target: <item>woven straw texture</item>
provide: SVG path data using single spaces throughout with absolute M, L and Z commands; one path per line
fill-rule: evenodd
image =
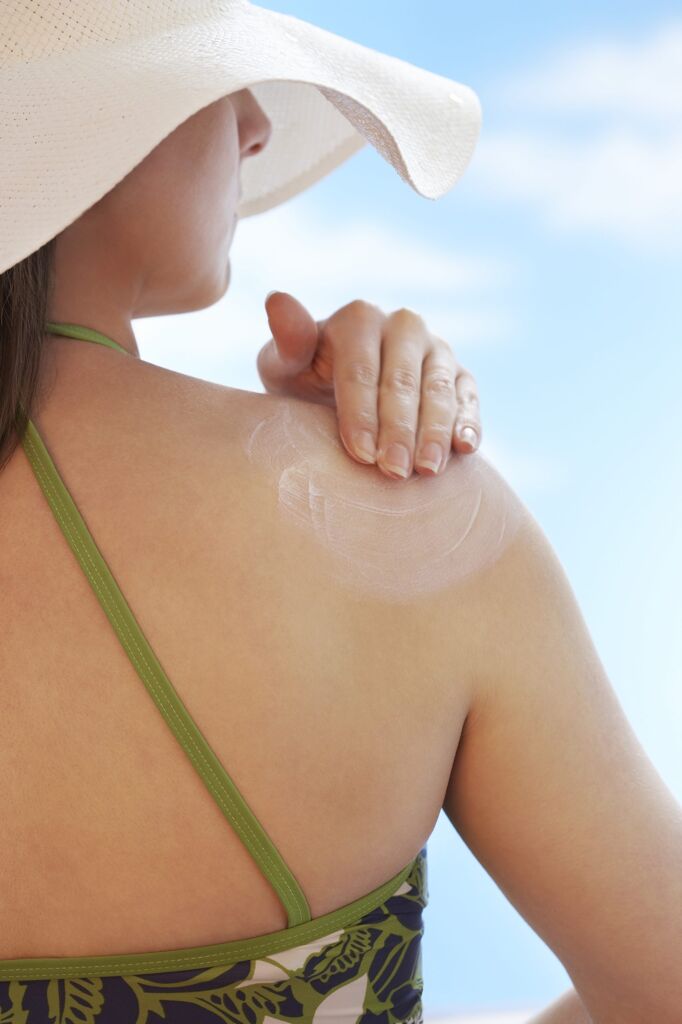
M 237 212 L 240 219 L 266 211 L 309 187 L 369 143 L 419 195 L 435 200 L 453 187 L 468 165 L 480 133 L 481 107 L 475 92 L 467 86 L 352 41 L 297 18 L 241 0 L 43 0 L 3 0 L 0 39 L 0 273 L 51 239 L 117 184 L 173 129 L 201 108 L 234 91 L 249 87 L 272 123 L 272 136 L 263 151 L 243 162 L 242 197 Z

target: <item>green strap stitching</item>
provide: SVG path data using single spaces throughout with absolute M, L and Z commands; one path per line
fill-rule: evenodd
M 161 971 L 194 969 L 228 965 L 243 959 L 259 959 L 284 950 L 288 951 L 333 933 L 357 921 L 368 912 L 380 906 L 398 890 L 416 868 L 421 854 L 421 850 L 398 874 L 364 896 L 344 906 L 296 927 L 246 939 L 180 949 L 142 953 L 17 959 L 0 961 L 0 981 L 16 978 L 20 979 L 117 976 L 127 972 L 143 973 Z M 421 891 L 416 893 L 421 905 L 425 905 L 425 893 Z

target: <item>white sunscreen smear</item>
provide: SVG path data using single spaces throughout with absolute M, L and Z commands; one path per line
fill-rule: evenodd
M 397 603 L 447 587 L 489 565 L 499 557 L 516 532 L 525 512 L 523 505 L 503 479 L 479 454 L 465 455 L 452 454 L 443 475 L 425 478 L 415 473 L 407 480 L 389 480 L 377 467 L 342 464 L 333 448 L 341 452 L 345 461 L 351 461 L 339 439 L 314 415 L 287 402 L 257 423 L 246 440 L 246 457 L 272 475 L 281 514 L 330 552 L 332 569 L 339 584 Z

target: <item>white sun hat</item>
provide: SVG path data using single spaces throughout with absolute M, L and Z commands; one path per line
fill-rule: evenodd
M 164 137 L 195 112 L 227 94 L 249 88 L 272 124 L 272 135 L 263 150 L 242 163 L 242 197 L 237 210 L 240 219 L 266 211 L 311 186 L 369 142 L 418 194 L 435 200 L 452 188 L 466 169 L 480 134 L 482 106 L 470 87 L 352 41 L 293 16 L 269 10 L 245 0 L 0 0 L 0 273 L 50 240 L 121 181 Z

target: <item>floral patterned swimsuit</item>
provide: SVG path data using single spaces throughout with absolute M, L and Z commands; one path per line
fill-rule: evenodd
M 155 952 L 0 960 L 0 1024 L 270 1024 L 278 1021 L 335 1024 L 422 1024 L 422 914 L 428 900 L 425 846 L 396 876 L 354 902 L 314 919 L 299 884 L 186 709 L 151 648 L 81 516 L 33 422 L 29 419 L 22 443 L 38 481 L 64 535 L 142 682 L 223 814 L 278 895 L 288 915 L 287 928 L 249 939 Z M 47 324 L 50 332 L 127 351 L 96 330 L 75 324 Z

